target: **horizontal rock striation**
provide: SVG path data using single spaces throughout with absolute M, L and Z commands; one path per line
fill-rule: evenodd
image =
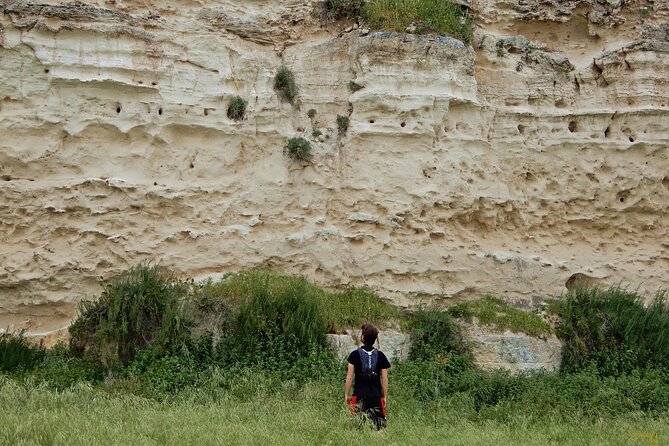
M 139 261 L 151 259 L 188 276 L 201 277 L 262 265 L 305 276 L 325 286 L 368 285 L 398 305 L 441 304 L 491 293 L 528 304 L 560 293 L 577 278 L 600 284 L 629 284 L 648 296 L 669 284 L 669 54 L 668 5 L 663 2 L 529 2 L 471 1 L 476 26 L 471 47 L 453 38 L 361 30 L 340 33 L 341 24 L 322 24 L 318 19 L 318 2 L 142 1 L 33 2 L 0 0 L 0 324 L 43 333 L 66 326 L 76 312 L 76 302 L 99 293 L 99 284 Z M 282 65 L 293 70 L 299 89 L 295 105 L 282 102 L 273 87 L 273 76 Z M 281 153 L 287 140 L 298 135 L 311 140 L 313 156 L 310 163 L 293 162 Z M 236 95 L 248 101 L 245 121 L 228 119 L 227 104 Z M 337 114 L 351 118 L 347 132 L 337 131 Z M 350 81 L 364 88 L 351 92 Z

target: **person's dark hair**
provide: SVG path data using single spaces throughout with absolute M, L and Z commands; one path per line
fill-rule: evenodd
M 379 333 L 379 331 L 374 325 L 370 324 L 364 324 L 362 327 L 362 334 L 363 340 L 365 347 L 372 347 L 376 341 Z

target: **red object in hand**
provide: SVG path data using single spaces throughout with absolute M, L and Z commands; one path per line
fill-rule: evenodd
M 357 396 L 354 395 L 350 398 L 349 403 L 349 404 L 351 408 L 351 415 L 353 416 L 355 413 L 356 404 L 357 400 Z

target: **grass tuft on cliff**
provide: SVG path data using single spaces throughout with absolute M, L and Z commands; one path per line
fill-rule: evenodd
M 301 137 L 296 137 L 289 139 L 284 148 L 283 153 L 288 156 L 294 160 L 299 161 L 308 161 L 311 157 L 311 150 L 312 150 L 310 142 L 305 139 Z
M 244 119 L 246 114 L 246 110 L 248 102 L 239 96 L 235 96 L 230 102 L 227 109 L 227 116 L 231 119 L 236 121 L 240 121 Z
M 295 81 L 293 72 L 287 67 L 283 66 L 278 71 L 274 79 L 274 88 L 279 94 L 281 99 L 291 104 L 293 104 L 298 91 L 297 85 Z
M 551 330 L 550 325 L 537 314 L 512 307 L 501 299 L 493 296 L 486 296 L 478 300 L 459 303 L 449 307 L 448 313 L 457 318 L 471 323 L 475 317 L 481 324 L 491 326 L 501 332 L 508 330 L 515 332 L 522 332 L 532 336 L 539 336 L 549 334 Z

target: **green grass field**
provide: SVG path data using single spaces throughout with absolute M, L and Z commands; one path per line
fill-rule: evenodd
M 431 404 L 422 405 L 415 401 L 389 400 L 389 423 L 386 430 L 379 432 L 357 427 L 340 401 L 338 389 L 331 385 L 309 384 L 293 393 L 286 391 L 272 394 L 263 391 L 262 383 L 249 382 L 247 387 L 241 386 L 234 391 L 226 390 L 219 393 L 190 391 L 169 400 L 157 401 L 122 393 L 112 393 L 84 384 L 59 392 L 42 385 L 21 384 L 5 379 L 0 385 L 0 445 L 185 445 L 427 445 L 653 445 L 666 444 L 669 440 L 669 419 L 666 415 L 654 418 L 633 413 L 620 417 L 593 419 L 578 413 L 553 417 L 508 412 L 504 421 L 478 418 L 449 406 L 449 399 L 442 400 L 441 407 Z

